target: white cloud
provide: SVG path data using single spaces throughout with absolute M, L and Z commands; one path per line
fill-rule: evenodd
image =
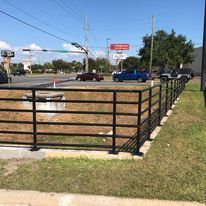
M 0 49 L 11 49 L 11 47 L 8 43 L 1 41 L 0 42 Z
M 77 48 L 74 46 L 70 44 L 63 44 L 63 46 L 62 44 L 63 48 L 69 51 L 76 51 L 74 52 L 78 51 L 77 52 L 81 51 L 82 53 L 82 50 Z M 69 55 L 76 56 L 80 55 L 80 53 L 69 53 Z
M 33 43 L 29 45 L 29 49 L 36 50 L 41 50 L 42 48 L 34 43 Z

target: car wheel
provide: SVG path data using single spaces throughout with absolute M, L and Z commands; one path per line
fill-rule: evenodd
M 118 77 L 114 77 L 114 79 L 112 79 L 116 82 L 119 82 L 120 81 Z
M 96 82 L 96 78 L 93 78 L 92 81 L 95 82 Z
M 144 82 L 144 79 L 141 77 L 140 77 L 136 80 L 139 82 Z
M 165 77 L 161 77 L 160 80 L 161 83 L 163 83 L 167 82 L 167 78 Z
M 190 81 L 189 80 L 187 77 L 185 77 L 183 78 L 186 83 Z
M 76 79 L 79 81 L 81 81 L 81 78 L 79 77 Z

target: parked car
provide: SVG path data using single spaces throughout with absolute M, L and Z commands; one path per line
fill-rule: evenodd
M 87 73 L 77 74 L 76 80 L 81 81 L 89 80 L 94 81 L 99 81 L 104 80 L 104 77 L 101 75 L 96 73 L 88 72 Z
M 18 69 L 10 73 L 13 74 L 11 75 L 18 76 L 25 75 L 26 74 L 25 70 L 21 69 L 22 70 Z
M 7 73 L 0 71 L 0 83 L 8 83 L 8 81 L 9 77 L 8 77 Z M 10 76 L 10 83 L 12 79 L 11 78 Z
M 162 83 L 166 82 L 170 80 L 179 79 L 183 79 L 187 82 L 193 78 L 195 77 L 193 76 L 195 76 L 193 71 L 192 70 L 192 69 L 174 69 L 169 72 L 162 73 L 160 76 L 160 82 Z
M 117 82 L 121 82 L 125 80 L 137 80 L 139 82 L 146 82 L 149 78 L 149 74 L 146 72 L 141 72 L 134 70 L 125 70 L 127 71 L 123 71 L 119 73 L 114 73 L 113 76 L 113 81 Z

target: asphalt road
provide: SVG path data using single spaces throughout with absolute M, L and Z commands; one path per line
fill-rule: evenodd
M 136 81 L 115 82 L 111 80 L 105 80 L 100 82 L 86 81 L 76 81 L 74 75 L 54 75 L 48 74 L 44 75 L 36 75 L 16 76 L 11 76 L 12 78 L 12 82 L 10 86 L 13 87 L 53 87 L 54 85 L 53 81 L 56 80 L 56 86 L 57 88 L 66 87 L 75 87 L 94 86 L 126 86 L 124 85 L 134 86 L 149 85 L 150 83 L 149 82 L 143 83 L 139 83 Z M 8 86 L 8 84 L 0 84 L 0 87 Z M 109 79 L 111 78 L 107 78 L 105 79 Z
M 57 82 L 68 81 L 71 79 L 71 76 L 67 75 L 54 75 L 48 74 L 44 75 L 45 74 L 41 75 L 34 75 L 16 76 L 11 76 L 12 80 L 11 85 L 9 86 L 14 87 L 41 87 L 42 84 L 42 87 L 47 87 L 52 84 L 53 86 L 53 80 L 55 79 Z M 4 86 L 8 86 L 8 84 L 0 84 L 0 87 Z

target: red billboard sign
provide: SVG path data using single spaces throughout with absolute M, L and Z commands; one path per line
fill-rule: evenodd
M 113 50 L 129 50 L 129 44 L 110 44 L 110 49 Z

